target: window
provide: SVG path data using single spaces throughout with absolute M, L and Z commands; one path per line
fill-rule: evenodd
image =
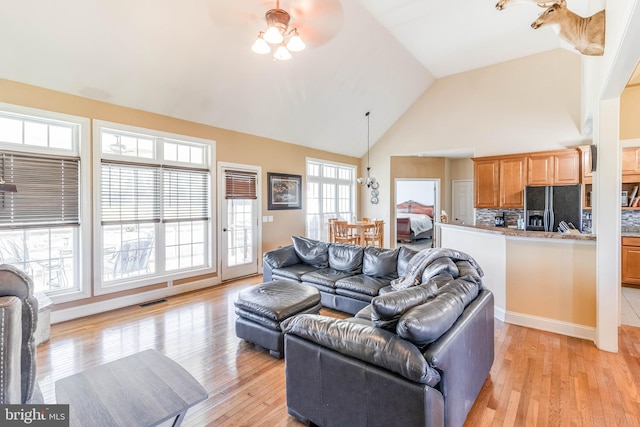
M 8 105 L 0 105 L 0 177 L 4 182 L 16 185 L 16 192 L 0 190 L 0 263 L 11 264 L 23 271 L 32 278 L 36 292 L 45 291 L 58 301 L 73 299 L 83 290 L 81 285 L 90 273 L 89 269 L 81 269 L 83 256 L 80 250 L 82 242 L 89 238 L 89 228 L 83 224 L 83 213 L 89 211 L 89 197 L 82 201 L 81 138 L 88 144 L 88 120 L 75 117 Z
M 168 135 L 160 132 L 101 122 L 94 127 L 97 134 L 94 139 L 100 143 L 96 160 L 100 192 L 96 236 L 96 253 L 100 254 L 96 262 L 100 271 L 100 286 L 95 293 L 105 293 L 174 279 L 213 270 L 211 205 L 211 172 L 213 142 L 180 136 Z
M 320 160 L 307 159 L 307 197 L 306 234 L 310 239 L 325 240 L 329 237 L 327 226 L 329 218 L 336 217 L 345 220 L 352 220 L 355 215 L 355 178 L 356 170 L 355 166 L 325 162 Z

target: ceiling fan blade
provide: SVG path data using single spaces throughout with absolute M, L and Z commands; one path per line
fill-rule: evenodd
M 339 31 L 343 27 L 344 16 L 342 7 L 339 0 L 302 0 L 300 1 L 292 1 L 292 7 L 291 14 L 293 18 L 292 26 L 297 27 L 303 39 L 308 46 L 313 47 L 321 46 L 331 40 Z

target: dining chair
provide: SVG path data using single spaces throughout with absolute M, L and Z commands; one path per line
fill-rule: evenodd
M 373 246 L 382 247 L 383 243 L 383 238 L 384 222 L 385 221 L 381 220 L 374 221 L 375 226 L 369 233 L 365 233 L 364 240 L 365 238 L 365 246 Z
M 348 226 L 346 221 L 339 221 L 338 220 L 330 222 L 331 226 L 332 224 L 333 232 L 332 231 L 334 242 L 346 243 L 357 244 L 358 240 L 358 236 L 352 234 L 351 230 Z
M 333 229 L 333 224 L 331 224 L 339 219 L 335 217 L 328 219 L 328 242 L 330 243 L 335 242 L 334 238 Z

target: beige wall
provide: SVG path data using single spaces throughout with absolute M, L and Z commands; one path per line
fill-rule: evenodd
M 508 240 L 506 248 L 506 281 L 507 285 L 506 302 L 507 311 L 515 314 L 532 316 L 589 327 L 596 327 L 596 252 L 594 243 L 578 243 L 553 239 Z
M 629 139 L 640 138 L 640 86 L 636 86 L 634 87 L 626 88 L 623 92 L 620 98 L 620 140 Z
M 216 161 L 245 164 L 262 167 L 262 214 L 274 216 L 274 222 L 263 223 L 262 238 L 262 250 L 266 251 L 282 245 L 290 244 L 290 235 L 304 235 L 305 229 L 304 210 L 267 211 L 267 195 L 266 180 L 267 172 L 275 172 L 305 175 L 305 157 L 310 157 L 355 165 L 359 165 L 360 159 L 307 148 L 300 146 L 223 129 L 106 103 L 14 82 L 0 79 L 0 102 L 24 106 L 73 115 L 119 123 L 167 132 L 212 140 L 216 142 Z M 86 304 L 142 291 L 138 290 L 82 300 L 81 304 Z M 67 308 L 70 304 L 57 304 L 55 309 Z M 159 287 L 156 285 L 141 289 L 146 291 Z
M 551 51 L 499 64 L 437 80 L 386 133 L 371 149 L 370 160 L 372 172 L 380 182 L 380 204 L 371 206 L 367 198 L 361 197 L 361 215 L 388 219 L 393 199 L 389 197 L 393 183 L 390 160 L 391 156 L 403 156 L 446 151 L 463 151 L 479 156 L 560 149 L 588 143 L 590 139 L 580 134 L 581 56 L 561 49 Z M 450 185 L 450 176 L 444 184 Z M 447 207 L 450 197 L 444 200 Z

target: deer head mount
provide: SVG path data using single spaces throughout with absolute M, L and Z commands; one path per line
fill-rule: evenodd
M 585 55 L 594 56 L 600 56 L 604 54 L 605 34 L 605 10 L 602 10 L 588 17 L 582 17 L 570 11 L 567 7 L 566 0 L 561 0 L 550 2 L 543 2 L 528 0 L 500 0 L 496 5 L 497 10 L 501 10 L 507 7 L 515 4 L 528 3 L 535 4 L 545 9 L 531 25 L 534 30 L 546 25 L 552 26 L 561 39 L 573 46 L 577 51 Z

